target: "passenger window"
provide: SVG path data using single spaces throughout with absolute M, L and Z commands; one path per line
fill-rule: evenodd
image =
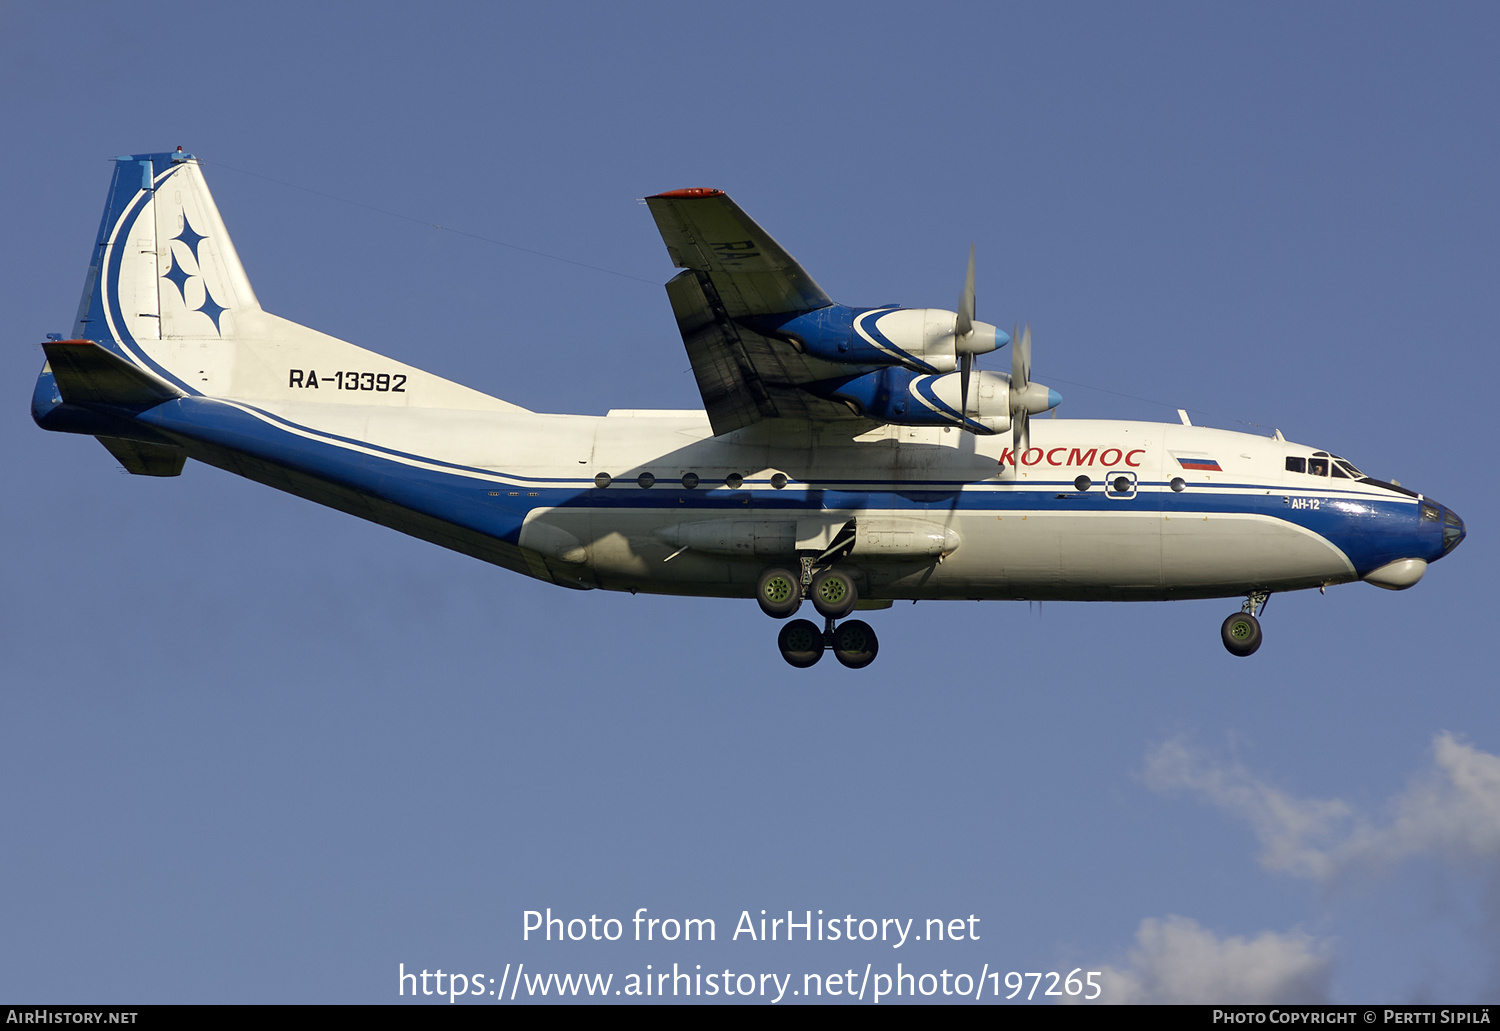
M 1286 470 L 1299 473 L 1306 473 L 1306 459 L 1302 457 L 1289 457 L 1286 458 Z
M 1329 476 L 1329 461 L 1325 458 L 1314 458 L 1309 460 L 1308 467 L 1308 473 L 1312 475 L 1325 476 Z

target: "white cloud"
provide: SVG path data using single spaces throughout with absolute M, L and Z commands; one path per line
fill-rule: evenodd
M 1192 1003 L 1196 1004 L 1327 1003 L 1331 966 L 1327 945 L 1301 933 L 1265 932 L 1254 938 L 1219 937 L 1187 917 L 1169 916 L 1164 919 L 1143 919 L 1124 968 L 1103 967 L 1101 1003 Z
M 1331 872 L 1331 861 L 1325 846 L 1350 823 L 1351 811 L 1342 801 L 1298 799 L 1254 777 L 1240 765 L 1214 766 L 1208 759 L 1179 740 L 1164 743 L 1146 756 L 1145 782 L 1156 791 L 1186 790 L 1198 794 L 1213 805 L 1247 821 L 1263 846 L 1262 863 L 1270 869 L 1319 878 Z
M 1270 870 L 1330 883 L 1357 871 L 1389 867 L 1410 859 L 1431 857 L 1451 868 L 1477 869 L 1488 890 L 1479 933 L 1490 951 L 1500 953 L 1500 759 L 1444 732 L 1433 738 L 1433 762 L 1374 816 L 1358 812 L 1342 800 L 1299 797 L 1256 776 L 1238 762 L 1219 762 L 1175 739 L 1148 752 L 1143 776 L 1154 791 L 1190 793 L 1248 824 L 1261 845 L 1260 863 Z M 1329 942 L 1298 932 L 1265 931 L 1254 937 L 1219 936 L 1185 916 L 1143 919 L 1124 965 L 1103 967 L 1101 1002 L 1227 1004 L 1328 1003 L 1333 961 Z
M 1432 852 L 1452 862 L 1500 860 L 1500 756 L 1488 754 L 1443 732 L 1434 738 L 1434 768 L 1414 781 L 1408 790 L 1391 801 L 1392 818 L 1387 825 L 1364 829 L 1344 844 L 1343 859 L 1394 862 L 1409 856 Z
M 1500 858 L 1500 757 L 1464 743 L 1445 731 L 1433 737 L 1434 765 L 1414 779 L 1407 789 L 1390 800 L 1384 820 L 1356 814 L 1343 801 L 1298 798 L 1261 780 L 1239 764 L 1217 764 L 1178 740 L 1165 742 L 1146 756 L 1145 782 L 1156 791 L 1189 791 L 1249 824 L 1262 846 L 1261 862 L 1266 868 L 1324 881 L 1355 867 L 1391 865 L 1409 857 L 1430 855 L 1452 864 L 1476 863 L 1493 873 Z

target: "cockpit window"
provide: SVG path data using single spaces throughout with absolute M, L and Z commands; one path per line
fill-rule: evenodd
M 1465 529 L 1462 522 L 1457 515 L 1450 510 L 1445 509 L 1443 513 L 1443 530 L 1444 554 L 1451 550 L 1465 537 Z
M 1431 521 L 1436 522 L 1440 520 L 1441 513 L 1438 507 L 1426 502 L 1422 502 L 1419 507 L 1422 521 Z
M 1339 478 L 1362 480 L 1369 478 L 1345 459 L 1329 455 L 1325 452 L 1317 452 L 1311 459 L 1298 456 L 1287 456 L 1285 460 L 1286 471 L 1322 476 L 1333 476 Z

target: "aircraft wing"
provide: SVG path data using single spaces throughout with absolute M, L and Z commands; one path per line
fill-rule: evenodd
M 769 417 L 823 422 L 860 419 L 846 406 L 803 390 L 800 385 L 850 374 L 851 368 L 804 355 L 788 341 L 757 332 L 757 316 L 792 314 L 826 307 L 834 303 L 796 261 L 722 191 L 690 188 L 646 198 L 674 265 L 687 269 L 667 283 L 667 292 L 715 434 L 726 433 Z
M 731 318 L 813 310 L 834 303 L 796 261 L 722 191 L 707 189 L 686 189 L 660 194 L 646 199 L 674 265 L 710 275 L 726 312 Z

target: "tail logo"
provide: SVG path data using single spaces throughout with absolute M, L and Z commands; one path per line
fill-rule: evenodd
M 195 278 L 202 280 L 198 246 L 207 237 L 194 231 L 184 211 L 182 219 L 182 230 L 171 240 L 183 244 L 194 265 L 199 271 L 195 273 L 189 272 L 183 267 L 182 258 L 175 247 L 170 248 L 171 268 L 161 277 L 168 280 L 177 288 L 185 306 L 187 306 L 186 291 L 188 283 Z M 213 322 L 216 333 L 222 334 L 220 327 L 220 315 L 227 309 L 216 302 L 204 281 L 203 285 L 204 299 L 198 307 L 190 309 L 207 315 Z

